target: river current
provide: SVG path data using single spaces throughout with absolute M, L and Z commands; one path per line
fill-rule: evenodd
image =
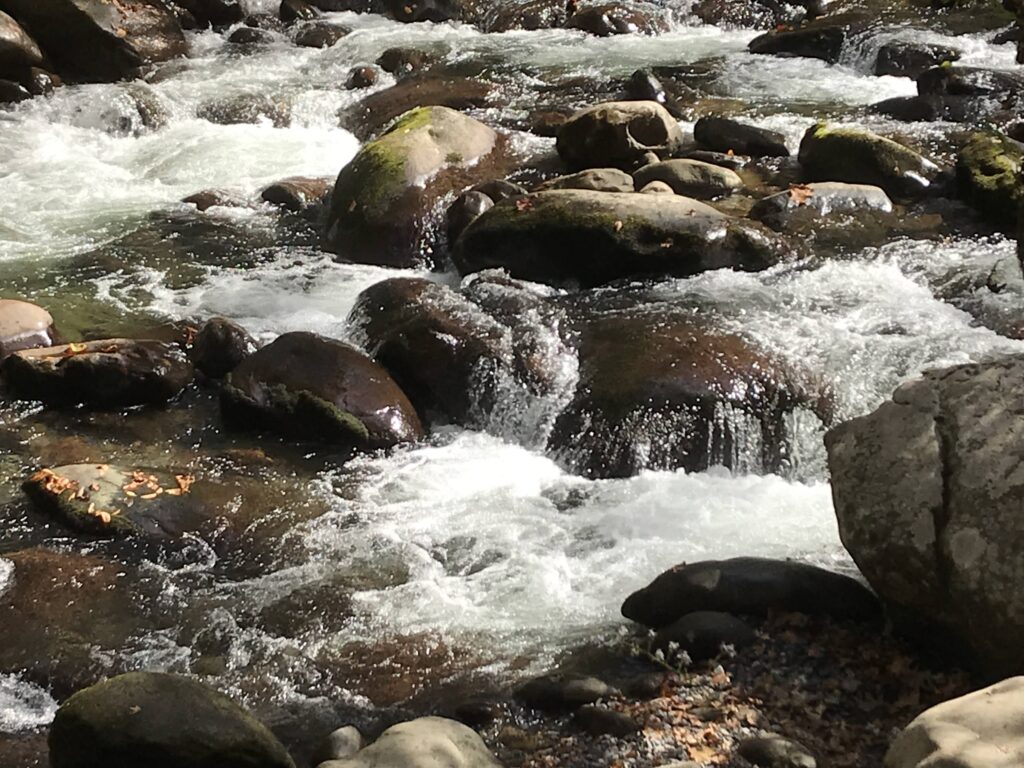
M 814 424 L 799 429 L 798 460 L 783 477 L 714 469 L 703 473 L 647 472 L 631 479 L 591 481 L 567 474 L 538 448 L 556 402 L 508 404 L 479 431 L 440 427 L 426 443 L 336 466 L 328 457 L 290 457 L 254 475 L 234 471 L 217 430 L 178 413 L 89 420 L 83 430 L 25 404 L 0 408 L 0 588 L 16 575 L 1 554 L 37 544 L 112 556 L 139 586 L 138 621 L 119 648 L 96 648 L 97 656 L 118 656 L 111 668 L 147 667 L 205 674 L 215 665 L 220 683 L 256 705 L 333 701 L 391 703 L 379 680 L 360 687 L 338 670 L 386 658 L 444 678 L 469 669 L 498 678 L 543 665 L 561 650 L 616 629 L 621 599 L 675 562 L 742 555 L 793 557 L 845 570 L 853 568 L 838 539 L 820 433 Z M 500 74 L 508 106 L 476 113 L 481 119 L 507 122 L 530 111 L 533 79 L 556 83 L 579 77 L 626 77 L 636 68 L 716 60 L 716 93 L 746 103 L 748 119 L 784 133 L 793 151 L 814 115 L 885 130 L 891 125 L 857 111 L 869 102 L 915 93 L 911 79 L 872 76 L 870 66 L 882 38 L 865 40 L 832 66 L 814 60 L 753 57 L 745 49 L 754 32 L 699 26 L 680 9 L 671 31 L 655 37 L 594 38 L 562 30 L 487 35 L 451 23 L 403 25 L 377 17 L 332 13 L 329 18 L 354 30 L 332 49 L 304 49 L 282 42 L 239 57 L 215 32 L 190 33 L 191 58 L 165 64 L 148 83 L 73 86 L 0 113 L 0 293 L 45 305 L 66 332 L 109 337 L 172 321 L 228 316 L 265 341 L 292 329 L 350 339 L 347 317 L 358 292 L 395 271 L 336 263 L 310 243 L 275 243 L 276 213 L 257 203 L 261 187 L 287 176 L 335 176 L 360 144 L 339 122 L 337 112 L 366 94 L 341 88 L 348 70 L 397 45 L 429 48 L 453 64 L 480 62 Z M 757 274 L 718 272 L 649 286 L 652 301 L 700 307 L 720 325 L 829 382 L 841 419 L 867 412 L 921 370 L 1024 349 L 1024 344 L 994 332 L 1008 298 L 987 288 L 987 275 L 1015 246 L 996 235 L 897 241 L 821 263 L 785 265 Z M 254 548 L 246 557 L 197 539 L 175 554 L 132 557 L 41 524 L 20 498 L 20 479 L 75 437 L 123 462 L 188 464 L 222 491 L 222 504 L 245 517 L 234 546 Z M 48 723 L 55 705 L 44 689 L 14 675 L 0 677 L 0 731 L 15 732 Z M 203 104 L 250 92 L 287 99 L 291 124 L 216 125 L 197 116 Z M 259 616 L 291 594 L 339 595 L 345 608 L 324 597 L 319 610 L 339 618 L 274 632 Z M 222 189 L 252 205 L 211 209 L 200 232 L 183 225 L 152 238 L 154 215 L 170 222 L 189 213 L 181 198 L 207 188 Z M 965 49 L 964 64 L 1012 67 L 1013 46 L 990 46 L 984 36 L 911 31 L 904 34 Z M 165 115 L 159 128 L 144 125 L 132 89 L 145 91 Z M 550 153 L 554 140 L 516 133 L 524 152 Z M 925 146 L 935 125 L 899 127 Z M 565 354 L 564 395 L 575 385 L 575 360 Z M 224 233 L 224 247 L 209 246 L 209 234 Z M 456 285 L 454 273 L 422 273 Z M 197 395 L 199 416 L 214 411 Z

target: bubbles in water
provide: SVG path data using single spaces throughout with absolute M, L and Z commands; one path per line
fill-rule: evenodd
M 57 709 L 57 702 L 42 688 L 22 680 L 17 675 L 0 675 L 0 732 L 15 733 L 41 727 L 47 725 L 52 721 Z

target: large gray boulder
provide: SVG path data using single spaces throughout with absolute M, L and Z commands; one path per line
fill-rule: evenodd
M 1024 678 L 1014 677 L 989 687 L 935 706 L 918 716 L 894 741 L 885 758 L 883 768 L 1014 768 L 1024 764 Z
M 497 133 L 486 125 L 446 107 L 423 107 L 408 112 L 383 136 L 366 144 L 337 177 L 322 245 L 341 260 L 399 267 L 414 266 L 430 260 L 434 248 L 437 228 L 431 226 L 431 215 L 440 200 L 447 195 L 498 175 L 495 165 L 502 152 L 502 143 Z
M 18 20 L 42 46 L 64 76 L 70 79 L 85 81 L 112 81 L 136 76 L 141 66 L 185 55 L 187 47 L 182 29 L 174 13 L 160 0 L 134 0 L 130 2 L 111 2 L 107 0 L 0 0 L 0 9 Z
M 669 156 L 679 149 L 683 141 L 683 134 L 677 122 L 660 103 L 653 101 L 604 102 L 577 112 L 559 130 L 556 143 L 558 154 L 574 170 L 609 166 L 629 170 L 636 166 L 649 151 L 663 158 Z
M 505 268 L 512 276 L 537 282 L 599 285 L 623 278 L 650 275 L 684 277 L 719 268 L 759 271 L 784 259 L 789 251 L 788 244 L 761 224 L 727 216 L 706 204 L 686 197 L 570 190 L 553 190 L 502 201 L 474 220 L 457 242 L 452 258 L 462 275 L 491 268 Z
M 385 731 L 374 743 L 347 759 L 329 761 L 321 764 L 319 768 L 501 768 L 501 764 L 488 750 L 480 736 L 470 728 L 453 720 L 437 717 L 426 717 L 393 726 Z
M 1024 671 L 1024 565 L 1021 520 L 1024 498 L 1024 356 L 1012 356 L 989 362 L 933 371 L 900 387 L 889 400 L 874 412 L 834 428 L 826 436 L 834 502 L 842 540 L 864 574 L 885 603 L 898 628 L 960 662 L 991 676 Z
M 114 766 L 143 765 L 154 768 L 294 768 L 294 763 L 284 748 L 268 729 L 230 699 L 192 679 L 170 674 L 135 672 L 115 677 L 79 692 L 63 703 L 56 715 L 48 738 L 51 768 L 110 768 Z

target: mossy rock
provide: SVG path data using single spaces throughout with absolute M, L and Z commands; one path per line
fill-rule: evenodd
M 418 415 L 404 393 L 384 368 L 350 345 L 308 333 L 297 332 L 285 334 L 248 357 L 228 376 L 221 398 L 222 409 L 229 424 L 238 427 L 264 429 L 300 439 L 326 442 L 350 450 L 375 450 L 418 439 L 424 435 Z
M 79 692 L 64 702 L 58 710 L 49 734 L 50 765 L 54 768 L 110 768 L 114 766 L 144 765 L 155 768 L 296 768 L 285 749 L 269 730 L 229 698 L 191 679 L 176 675 L 145 672 L 134 672 L 115 677 Z
M 993 224 L 1009 234 L 1016 234 L 1021 208 L 1024 204 L 1024 183 L 1021 178 L 1021 172 L 1024 167 L 1024 145 L 1000 134 L 990 133 L 975 133 L 960 151 L 956 166 L 959 195 Z
M 553 190 L 503 201 L 480 216 L 463 232 L 452 255 L 461 274 L 501 267 L 517 278 L 555 284 L 602 285 L 618 279 L 645 276 L 688 276 L 723 267 L 756 272 L 780 261 L 789 253 L 788 244 L 761 224 L 729 217 L 701 202 L 680 196 L 610 193 L 581 190 Z
M 890 196 L 903 199 L 918 197 L 926 194 L 941 170 L 934 163 L 906 146 L 866 130 L 847 128 L 831 128 L 823 123 L 818 123 L 806 131 L 800 146 L 799 159 L 805 180 L 815 182 L 833 181 L 879 186 Z
M 437 244 L 432 218 L 439 201 L 448 194 L 501 174 L 497 169 L 502 163 L 504 145 L 497 133 L 482 123 L 445 107 L 425 107 L 409 111 L 383 136 L 366 144 L 339 174 L 334 190 L 323 243 L 326 249 L 338 255 L 339 260 L 406 267 L 428 263 Z

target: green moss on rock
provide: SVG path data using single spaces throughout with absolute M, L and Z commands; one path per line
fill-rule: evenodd
M 1002 135 L 993 133 L 975 133 L 961 150 L 957 162 L 957 179 L 959 191 L 964 200 L 974 207 L 988 220 L 1009 234 L 1016 231 L 1021 208 L 1024 204 L 1024 185 L 1020 176 L 1024 159 L 1024 147 Z

